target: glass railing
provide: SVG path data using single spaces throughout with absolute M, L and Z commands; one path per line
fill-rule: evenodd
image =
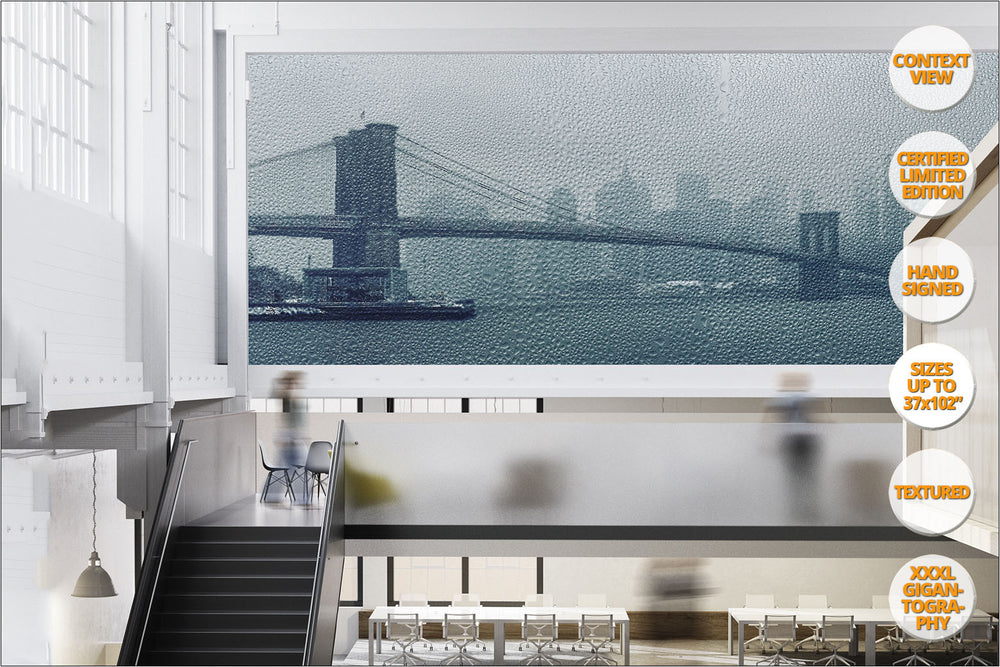
M 320 536 L 303 663 L 309 665 L 328 665 L 332 663 L 345 555 L 345 508 L 344 421 L 339 422 L 338 435 L 331 454 L 326 502 Z
M 188 455 L 193 442 L 181 439 L 181 427 L 178 427 L 169 456 L 166 475 L 153 521 L 153 526 L 144 551 L 145 555 L 142 565 L 139 582 L 136 588 L 119 655 L 118 665 L 137 665 L 149 621 L 153 598 L 160 576 L 178 494 L 186 467 Z

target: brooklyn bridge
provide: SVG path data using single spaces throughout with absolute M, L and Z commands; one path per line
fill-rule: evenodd
M 349 295 L 352 285 L 375 278 L 383 284 L 398 283 L 382 297 L 390 301 L 405 293 L 405 274 L 400 275 L 400 240 L 430 238 L 516 239 L 656 247 L 666 246 L 749 255 L 798 265 L 798 298 L 808 300 L 838 298 L 843 273 L 885 281 L 886 268 L 840 257 L 838 212 L 803 212 L 798 215 L 797 247 L 781 247 L 761 242 L 701 238 L 691 230 L 659 228 L 652 224 L 609 224 L 605 221 L 577 219 L 576 211 L 506 183 L 402 135 L 394 124 L 372 123 L 331 140 L 336 156 L 334 213 L 330 215 L 266 215 L 250 212 L 248 228 L 249 235 L 317 238 L 332 241 L 332 268 L 305 269 L 306 299 L 333 300 L 330 290 Z M 397 214 L 397 171 L 400 167 L 417 171 L 426 176 L 489 199 L 501 198 L 519 217 L 515 220 L 497 220 L 484 217 L 410 217 Z M 255 167 L 276 159 L 288 158 L 288 154 L 250 165 Z

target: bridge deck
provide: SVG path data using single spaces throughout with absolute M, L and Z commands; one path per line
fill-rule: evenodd
M 662 247 L 667 246 L 747 254 L 771 258 L 786 262 L 812 262 L 826 260 L 824 256 L 810 255 L 762 245 L 700 239 L 675 232 L 660 232 L 629 227 L 571 223 L 554 223 L 535 221 L 502 222 L 474 219 L 444 219 L 400 218 L 397 224 L 373 226 L 397 230 L 401 239 L 414 238 L 466 238 L 559 241 Z M 247 233 L 255 235 L 298 237 L 332 239 L 344 235 L 364 233 L 366 226 L 356 218 L 339 218 L 335 216 L 273 216 L 251 215 Z M 838 257 L 835 261 L 841 269 L 885 279 L 889 267 L 875 266 Z

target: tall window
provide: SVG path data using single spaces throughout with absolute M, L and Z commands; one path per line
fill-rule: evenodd
M 399 413 L 462 413 L 462 399 L 458 398 L 394 398 L 392 401 L 392 412 Z
M 524 600 L 527 595 L 538 592 L 537 587 L 538 559 L 533 557 L 470 557 L 468 563 L 469 572 L 468 579 L 470 592 L 478 593 L 483 601 L 513 601 Z
M 541 592 L 542 558 L 500 557 L 389 557 L 388 562 L 388 605 L 397 604 L 403 595 L 408 593 L 426 595 L 431 604 L 447 604 L 457 593 L 471 593 L 479 596 L 480 602 L 485 605 L 504 605 L 516 604 L 528 595 Z
M 425 594 L 430 602 L 450 602 L 455 595 L 463 592 L 463 576 L 467 571 L 467 565 L 462 557 L 395 557 L 390 559 L 388 565 L 392 583 L 390 594 L 394 599 L 390 604 L 398 600 L 403 593 Z
M 2 3 L 3 21 L 3 165 L 5 170 L 22 174 L 31 187 L 48 190 L 84 203 L 107 206 L 109 125 L 108 118 L 109 40 L 108 3 L 69 2 L 20 3 Z
M 401 398 L 390 398 L 390 412 L 401 413 L 527 413 L 541 412 L 539 399 L 533 398 L 471 398 L 467 399 L 451 398 Z
M 469 400 L 469 412 L 474 413 L 530 413 L 539 412 L 538 405 L 538 399 L 532 398 L 474 398 Z
M 200 3 L 176 2 L 170 4 L 168 40 L 168 102 L 169 144 L 169 212 L 171 232 L 174 237 L 190 242 L 211 254 L 213 247 L 210 231 L 203 221 L 201 191 L 203 155 L 199 149 L 202 144 L 202 7 Z
M 28 87 L 29 79 L 23 74 L 27 70 L 31 7 L 23 3 L 2 3 L 2 14 L 3 80 L 2 92 L 3 118 L 3 168 L 23 173 L 27 166 L 29 93 Z
M 342 587 L 340 598 L 340 604 L 343 606 L 361 606 L 363 601 L 362 582 L 363 562 L 361 557 L 345 557 L 344 561 Z

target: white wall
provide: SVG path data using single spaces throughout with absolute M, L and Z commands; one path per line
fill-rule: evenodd
M 112 364 L 125 360 L 125 227 L 111 218 L 52 195 L 24 190 L 18 182 L 5 176 L 3 182 L 3 263 L 2 267 L 4 340 L 3 345 L 3 377 L 17 377 L 20 386 L 27 378 L 27 374 L 38 369 L 44 353 L 52 364 L 68 360 Z M 43 332 L 47 332 L 47 347 L 43 342 Z
M 170 357 L 172 370 L 216 364 L 216 281 L 215 258 L 188 242 L 172 239 L 170 246 Z
M 70 597 L 78 576 L 86 567 L 92 544 L 91 517 L 91 456 L 87 454 L 56 460 L 43 456 L 20 460 L 3 458 L 4 549 L 3 554 L 4 591 L 3 600 L 3 663 L 103 664 L 104 644 L 121 642 L 134 590 L 133 523 L 125 519 L 124 506 L 116 499 L 116 459 L 113 450 L 97 453 L 97 546 L 104 569 L 110 573 L 118 595 L 113 598 L 90 599 Z M 6 532 L 8 526 L 19 532 L 22 525 L 28 530 L 39 529 L 32 538 L 10 538 Z M 31 509 L 47 506 L 48 512 Z
M 32 664 L 47 663 L 49 654 L 50 605 L 47 592 L 41 587 L 38 574 L 40 562 L 45 558 L 48 546 L 49 516 L 47 504 L 35 501 L 35 494 L 43 484 L 35 484 L 33 470 L 30 464 L 4 458 L 2 464 L 2 480 L 3 520 L 0 529 L 2 536 L 2 664 Z

